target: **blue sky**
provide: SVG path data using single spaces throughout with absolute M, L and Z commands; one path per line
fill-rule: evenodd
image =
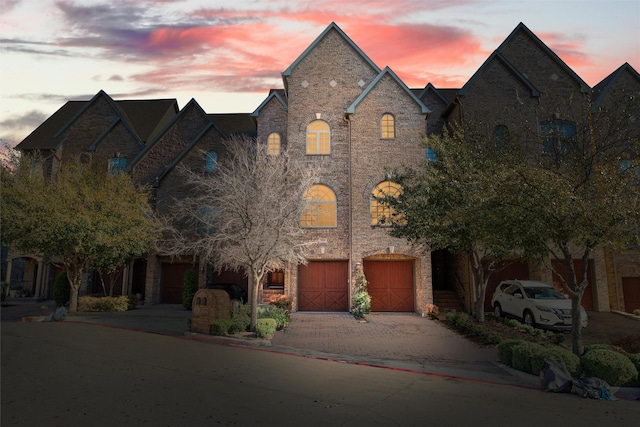
M 252 112 L 260 103 L 271 88 L 282 88 L 281 74 L 331 22 L 337 23 L 380 68 L 388 66 L 410 87 L 419 88 L 431 83 L 440 88 L 460 87 L 521 21 L 592 87 L 626 61 L 640 72 L 640 0 L 583 1 L 579 0 L 433 0 L 355 1 L 317 0 L 313 2 L 274 0 L 235 1 L 199 0 L 3 0 L 0 7 L 0 141 L 14 146 L 68 100 L 89 99 L 101 89 L 116 99 L 176 98 L 181 108 L 193 97 L 208 112 Z

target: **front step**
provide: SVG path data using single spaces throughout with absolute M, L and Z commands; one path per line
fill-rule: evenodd
M 464 312 L 466 311 L 463 304 L 461 300 L 455 291 L 445 290 L 433 290 L 433 297 L 434 303 L 438 308 L 440 313 L 446 313 L 447 311 Z

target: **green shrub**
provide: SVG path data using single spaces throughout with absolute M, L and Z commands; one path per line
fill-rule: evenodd
M 459 313 L 453 314 L 448 312 L 445 316 L 445 321 L 453 328 L 470 338 L 485 344 L 498 344 L 501 340 L 500 336 L 484 328 L 469 316 L 465 313 Z
M 250 325 L 251 321 L 251 306 L 248 304 L 239 304 L 236 310 L 232 313 L 231 318 L 231 325 L 229 331 L 230 334 L 246 331 Z
M 273 336 L 276 330 L 276 320 L 269 318 L 265 318 L 261 319 L 258 319 L 256 326 L 256 333 L 258 337 L 262 338 L 269 339 L 273 338 Z
M 210 335 L 223 336 L 228 334 L 232 324 L 232 319 L 216 319 L 211 323 L 210 328 Z
M 137 300 L 138 302 L 136 295 L 128 295 L 128 310 L 132 310 L 136 308 L 137 306 Z
M 127 296 L 109 297 L 82 296 L 78 300 L 78 311 L 112 312 L 123 312 L 129 310 L 129 299 Z
M 627 385 L 635 387 L 640 387 L 640 353 L 635 353 L 631 354 L 626 355 L 629 359 L 634 365 L 639 374 L 635 382 L 632 381 L 631 384 L 627 384 Z
M 197 289 L 198 272 L 192 269 L 189 269 L 185 271 L 183 282 L 182 304 L 185 309 L 190 310 L 192 309 L 192 301 Z
M 70 284 L 65 271 L 59 273 L 56 277 L 54 282 L 53 297 L 57 307 L 64 306 L 69 302 L 70 296 Z
M 515 369 L 535 375 L 539 375 L 545 359 L 555 359 L 563 362 L 569 372 L 574 376 L 579 376 L 582 370 L 580 359 L 571 352 L 563 348 L 552 345 L 546 345 L 525 341 L 521 343 L 513 345 L 512 350 L 512 362 L 511 366 Z
M 282 309 L 286 312 L 289 320 L 291 320 L 291 314 L 293 310 L 293 298 L 287 295 L 272 295 L 269 300 L 269 304 Z
M 497 347 L 499 354 L 499 360 L 503 363 L 508 366 L 512 366 L 513 347 L 522 343 L 526 341 L 519 339 L 508 339 L 499 343 Z
M 584 368 L 584 372 L 585 376 L 599 378 L 605 381 L 610 385 L 615 386 L 622 386 L 628 383 L 636 381 L 638 377 L 638 370 L 632 361 L 626 356 L 613 350 L 601 349 L 595 349 L 583 355 L 581 361 Z
M 596 350 L 604 349 L 607 350 L 611 350 L 613 351 L 612 345 L 603 343 L 597 343 L 595 344 L 588 344 L 584 346 L 584 348 L 583 355 L 591 351 Z
M 276 322 L 276 330 L 281 330 L 285 328 L 288 324 L 290 320 L 289 315 L 286 310 L 280 307 L 276 306 L 267 306 L 267 309 L 258 311 L 258 319 L 265 318 L 273 318 Z
M 353 316 L 357 319 L 361 319 L 370 314 L 371 304 L 371 298 L 367 291 L 368 283 L 363 270 L 361 268 L 357 270 L 355 280 L 355 290 L 353 298 L 353 305 L 351 309 Z

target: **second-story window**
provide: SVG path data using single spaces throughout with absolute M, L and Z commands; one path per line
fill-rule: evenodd
M 386 139 L 395 139 L 395 117 L 391 114 L 387 113 L 382 116 L 381 123 L 381 138 Z
M 279 134 L 274 132 L 269 134 L 267 140 L 268 150 L 268 154 L 271 155 L 278 155 L 280 154 L 281 144 L 281 139 Z
M 371 211 L 371 225 L 384 225 L 389 226 L 393 223 L 401 222 L 402 220 L 392 207 L 385 201 L 385 199 L 398 197 L 402 191 L 400 185 L 391 181 L 383 181 L 376 186 L 371 195 L 370 205 Z
M 330 129 L 328 124 L 321 120 L 316 120 L 308 124 L 306 138 L 306 154 L 311 155 L 326 155 L 330 154 Z
M 305 202 L 305 206 L 300 219 L 300 226 L 309 228 L 336 227 L 337 223 L 337 206 L 335 193 L 328 187 L 324 185 L 317 184 L 310 187 L 304 195 Z
M 552 120 L 548 121 L 540 122 L 540 132 L 542 139 L 542 150 L 544 154 L 557 154 L 562 153 L 569 149 L 574 142 L 576 134 L 576 128 L 574 123 L 563 120 Z

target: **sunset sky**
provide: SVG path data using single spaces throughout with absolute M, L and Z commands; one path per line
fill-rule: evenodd
M 283 88 L 281 74 L 332 21 L 336 23 L 381 69 L 388 65 L 410 88 L 422 88 L 429 82 L 439 88 L 461 87 L 521 21 L 592 87 L 626 61 L 640 72 L 640 0 L 395 0 L 391 1 L 283 0 L 222 1 L 214 0 L 3 0 L 0 4 L 0 140 L 14 146 L 68 100 L 87 100 L 102 89 L 116 100 L 129 99 L 176 98 L 181 109 L 192 97 L 209 113 L 252 112 L 267 95 L 270 88 Z

